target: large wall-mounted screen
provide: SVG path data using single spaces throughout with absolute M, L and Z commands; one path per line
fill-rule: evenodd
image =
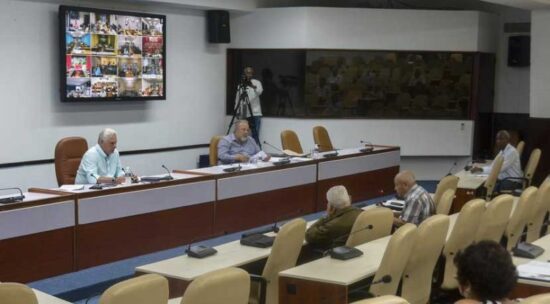
M 60 6 L 59 14 L 60 22 L 61 86 L 61 101 L 103 101 L 161 99 L 166 99 L 166 16 L 76 7 Z

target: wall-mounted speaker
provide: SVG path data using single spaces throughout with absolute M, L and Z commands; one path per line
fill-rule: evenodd
M 229 12 L 221 10 L 209 10 L 207 13 L 208 42 L 213 43 L 230 43 L 230 33 Z
M 530 65 L 530 36 L 526 35 L 521 35 L 519 36 L 510 36 L 508 43 L 508 66 L 519 67 L 525 67 Z

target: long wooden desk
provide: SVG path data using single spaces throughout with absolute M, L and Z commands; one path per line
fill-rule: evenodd
M 453 202 L 451 210 L 452 213 L 460 212 L 463 206 L 469 201 L 477 197 L 480 197 L 482 193 L 481 189 L 487 177 L 487 175 L 473 174 L 465 170 L 461 170 L 454 175 L 459 177 L 459 181 Z
M 0 281 L 8 281 L 25 282 L 73 271 L 74 255 L 74 249 L 75 209 L 74 196 L 67 194 L 60 195 L 52 194 L 31 193 L 27 192 L 23 202 L 0 205 Z
M 69 304 L 71 303 L 66 301 L 50 295 L 35 289 L 33 289 L 38 301 L 38 304 Z
M 537 280 L 533 279 L 519 278 L 518 283 L 512 294 L 509 298 L 524 298 L 533 295 L 542 293 L 546 293 L 550 292 L 550 282 Z M 533 242 L 533 244 L 540 246 L 544 248 L 545 252 L 534 260 L 538 261 L 547 262 L 550 260 L 550 235 L 547 235 Z M 523 258 L 513 257 L 513 261 L 516 266 L 528 263 L 533 260 Z

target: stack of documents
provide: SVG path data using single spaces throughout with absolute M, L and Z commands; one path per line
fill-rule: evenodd
M 531 261 L 521 265 L 517 267 L 520 278 L 531 279 L 546 281 L 550 282 L 550 263 L 542 261 Z

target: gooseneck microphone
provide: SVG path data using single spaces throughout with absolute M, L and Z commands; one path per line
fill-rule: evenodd
M 284 151 L 274 145 L 273 145 L 268 142 L 264 140 L 263 143 L 264 144 L 274 149 L 282 154 L 287 155 Z
M 9 190 L 18 190 L 19 194 L 20 195 L 7 197 L 3 198 L 0 198 L 0 204 L 5 204 L 23 201 L 25 197 L 21 189 L 17 187 L 10 187 L 8 188 L 0 188 L 0 191 Z
M 452 172 L 455 167 L 456 167 L 457 163 L 455 160 L 445 176 L 450 176 L 454 174 Z
M 168 180 L 173 180 L 173 178 L 171 174 L 171 171 L 163 164 L 160 166 L 166 170 L 168 174 L 166 178 Z
M 366 146 L 365 147 L 359 150 L 362 152 L 370 152 L 374 150 L 374 145 L 369 141 L 360 140 L 360 143 Z

